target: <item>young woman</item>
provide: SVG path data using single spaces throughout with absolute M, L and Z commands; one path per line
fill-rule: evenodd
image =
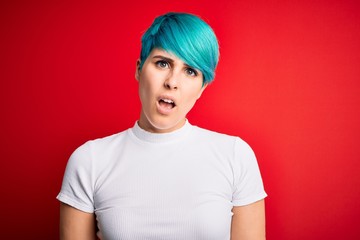
M 139 85 L 139 94 L 142 105 L 140 117 L 133 127 L 125 131 L 103 138 L 87 142 L 76 150 L 70 158 L 65 173 L 61 190 L 57 198 L 61 201 L 60 214 L 60 234 L 62 240 L 74 239 L 79 240 L 102 239 L 143 240 L 147 239 L 166 240 L 224 240 L 228 239 L 255 240 L 265 239 L 265 220 L 264 199 L 266 195 L 255 156 L 250 147 L 240 138 L 214 132 L 191 125 L 187 120 L 186 116 L 213 78 L 219 55 L 217 38 L 209 25 L 196 16 L 184 13 L 168 13 L 157 18 L 143 36 L 140 58 L 137 62 L 135 77 Z

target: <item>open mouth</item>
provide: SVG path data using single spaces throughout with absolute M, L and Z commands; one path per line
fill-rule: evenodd
M 171 109 L 175 107 L 177 105 L 170 99 L 161 99 L 159 100 L 159 104 L 162 108 L 163 107 L 167 109 Z

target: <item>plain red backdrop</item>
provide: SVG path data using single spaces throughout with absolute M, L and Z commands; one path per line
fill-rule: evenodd
M 218 36 L 221 48 L 221 58 L 215 82 L 208 88 L 188 117 L 192 124 L 241 137 L 251 145 L 256 153 L 267 192 L 267 240 L 298 239 L 355 239 L 360 237 L 360 230 L 358 226 L 360 187 L 360 149 L 359 145 L 360 121 L 360 5 L 355 1 L 186 1 L 139 1 L 119 2 L 58 1 L 0 2 L 0 37 L 1 171 L 0 179 L 1 187 L 1 239 L 58 239 L 58 202 L 55 198 L 60 188 L 66 162 L 72 151 L 87 140 L 105 136 L 131 127 L 138 118 L 140 107 L 134 73 L 140 47 L 140 37 L 155 17 L 168 11 L 185 11 L 200 15 L 213 27 Z

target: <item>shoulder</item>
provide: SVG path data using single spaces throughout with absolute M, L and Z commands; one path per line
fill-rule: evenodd
M 215 143 L 216 144 L 231 144 L 232 146 L 237 145 L 241 145 L 248 146 L 248 144 L 242 139 L 238 136 L 226 134 L 211 130 L 206 129 L 196 126 L 193 127 L 193 132 L 196 137 L 197 138 L 202 139 L 202 141 Z
M 90 140 L 87 141 L 75 149 L 75 150 L 71 155 L 70 159 L 76 158 L 78 162 L 79 161 L 83 161 L 81 159 L 84 161 L 88 161 L 96 156 L 103 154 L 101 153 L 109 152 L 109 150 L 118 148 L 118 146 L 122 144 L 122 142 L 126 140 L 126 138 L 129 129 L 127 129 L 127 130 L 107 136 L 94 139 Z
M 126 138 L 128 134 L 129 129 L 116 133 L 103 137 L 96 138 L 91 140 L 89 140 L 77 148 L 76 151 L 84 152 L 89 151 L 93 151 L 97 152 L 102 150 L 104 149 L 108 150 L 108 148 L 114 147 L 121 143 L 122 141 L 126 140 Z
M 193 126 L 193 132 L 199 137 L 207 138 L 211 138 L 211 140 L 218 140 L 223 141 L 230 140 L 236 138 L 235 136 L 230 135 L 223 133 L 218 132 L 216 131 L 210 130 L 196 126 Z
M 194 148 L 205 151 L 209 153 L 215 153 L 215 155 L 223 156 L 228 159 L 230 159 L 233 157 L 236 144 L 237 141 L 239 141 L 239 138 L 235 136 L 214 131 L 194 126 L 192 133 L 192 143 Z
M 227 152 L 232 154 L 234 158 L 246 159 L 250 157 L 252 158 L 254 157 L 254 153 L 252 149 L 248 143 L 238 136 L 231 135 L 210 130 L 194 126 L 193 132 L 195 141 L 197 145 L 200 144 L 204 146 L 209 149 L 216 149 Z
M 112 163 L 116 158 L 116 154 L 122 143 L 126 137 L 128 129 L 121 132 L 104 137 L 90 140 L 81 145 L 75 149 L 68 160 L 66 168 L 66 172 L 71 175 L 75 172 L 88 176 L 92 176 L 97 172 L 107 165 Z

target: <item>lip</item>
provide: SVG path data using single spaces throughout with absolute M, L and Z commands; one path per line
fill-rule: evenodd
M 167 95 L 162 95 L 158 97 L 156 102 L 156 106 L 159 113 L 163 115 L 168 115 L 172 113 L 177 106 L 175 98 L 171 96 Z M 159 103 L 159 101 L 162 99 L 168 99 L 174 102 L 174 107 L 169 109 L 169 108 L 162 107 Z

